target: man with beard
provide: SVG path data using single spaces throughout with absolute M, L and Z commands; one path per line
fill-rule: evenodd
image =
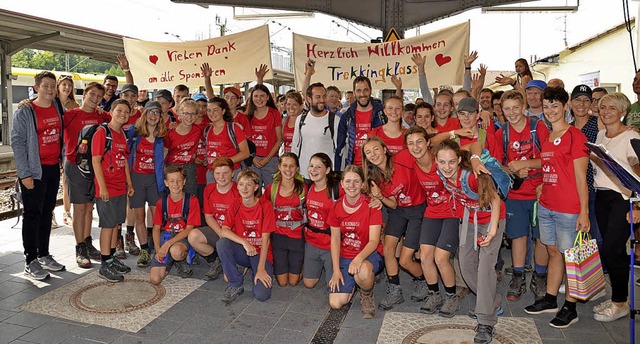
M 341 117 L 338 128 L 334 163 L 336 171 L 341 171 L 342 166 L 346 166 L 352 164 L 362 166 L 362 144 L 367 138 L 369 132 L 374 129 L 382 125 L 386 122 L 386 117 L 383 112 L 383 105 L 381 101 L 371 97 L 371 82 L 369 78 L 362 76 L 357 76 L 353 82 L 353 90 L 357 100 L 347 109 Z
M 117 92 L 118 84 L 118 77 L 111 75 L 106 75 L 104 79 L 103 84 L 105 91 L 103 98 L 100 103 L 99 107 L 108 112 L 111 110 L 111 106 L 113 102 L 119 98 L 119 93 Z M 125 73 L 126 84 L 134 84 L 133 77 L 130 71 L 129 64 L 128 60 L 124 54 L 119 54 L 116 56 L 117 60 L 117 64 Z
M 325 108 L 327 99 L 327 91 L 322 83 L 314 83 L 307 88 L 306 93 L 307 101 L 310 105 L 310 111 L 306 114 L 300 116 L 296 119 L 292 144 L 292 152 L 296 153 L 299 157 L 300 167 L 300 173 L 307 179 L 309 179 L 308 170 L 309 161 L 312 155 L 318 152 L 335 152 L 335 143 L 334 136 L 338 129 L 338 121 L 335 113 L 329 111 Z

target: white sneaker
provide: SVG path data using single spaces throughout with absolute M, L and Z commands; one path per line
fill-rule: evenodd
M 605 322 L 611 322 L 625 317 L 629 315 L 630 311 L 628 303 L 624 303 L 622 307 L 618 307 L 615 303 L 611 302 L 608 306 L 600 310 L 600 312 L 594 313 L 594 319 L 598 321 Z
M 565 285 L 563 282 L 559 288 L 559 293 L 560 293 L 564 294 L 565 292 Z
M 42 267 L 43 268 L 47 270 L 54 271 L 61 271 L 65 270 L 65 266 L 61 264 L 59 264 L 56 260 L 55 261 L 51 255 L 47 255 L 47 256 L 37 258 L 37 260 Z
M 38 259 L 34 259 L 34 260 L 29 263 L 30 264 L 25 264 L 25 268 L 24 273 L 27 276 L 32 278 L 36 280 L 44 280 L 50 277 L 49 273 L 44 270 L 38 261 Z
M 593 307 L 593 309 L 592 309 L 594 313 L 598 313 L 610 306 L 609 305 L 613 302 L 609 299 Z

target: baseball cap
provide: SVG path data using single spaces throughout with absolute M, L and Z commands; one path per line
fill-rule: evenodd
M 525 88 L 526 89 L 530 88 L 532 87 L 537 88 L 543 91 L 547 88 L 547 83 L 541 80 L 532 80 L 528 82 Z
M 162 98 L 170 102 L 172 107 L 175 106 L 175 102 L 172 97 L 171 92 L 165 89 L 160 89 L 162 90 L 158 90 L 155 94 L 155 99 Z
M 203 101 L 207 102 L 207 98 L 204 94 L 200 93 L 197 93 L 193 95 L 192 99 L 195 101 Z
M 242 94 L 240 90 L 237 88 L 233 86 L 228 87 L 224 88 L 223 93 L 223 95 L 227 93 L 227 92 L 231 92 L 235 95 L 240 99 L 242 98 Z
M 592 100 L 592 90 L 589 86 L 582 84 L 576 86 L 575 87 L 572 92 L 571 95 L 570 99 L 572 100 L 578 97 L 583 95 L 586 96 L 591 100 Z
M 477 112 L 478 110 L 478 106 L 477 102 L 474 98 L 469 97 L 465 98 L 464 98 L 459 101 L 457 111 L 465 111 L 470 113 Z
M 148 101 L 145 106 L 145 108 L 147 111 L 155 109 L 161 110 L 162 108 L 159 102 L 155 101 Z
M 128 91 L 132 92 L 136 94 L 138 93 L 138 88 L 136 85 L 132 84 L 126 84 L 122 86 L 121 93 L 124 93 Z

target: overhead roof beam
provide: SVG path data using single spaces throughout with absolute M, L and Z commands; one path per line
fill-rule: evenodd
M 7 52 L 11 55 L 15 54 L 22 49 L 34 43 L 36 43 L 59 37 L 64 37 L 65 36 L 64 32 L 58 31 L 52 33 L 34 36 L 28 38 L 20 39 L 8 42 L 9 51 Z

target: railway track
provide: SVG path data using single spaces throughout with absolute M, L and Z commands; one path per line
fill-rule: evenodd
M 17 177 L 17 171 L 12 170 L 0 172 L 0 191 L 4 196 L 0 203 L 4 203 L 11 205 L 9 210 L 0 211 L 0 220 L 14 218 L 22 214 L 22 206 L 18 210 L 18 205 L 10 195 L 13 193 L 9 190 L 15 188 Z M 62 198 L 58 198 L 56 203 L 56 207 L 57 206 L 62 204 Z M 7 208 L 9 206 L 4 206 L 3 208 Z

